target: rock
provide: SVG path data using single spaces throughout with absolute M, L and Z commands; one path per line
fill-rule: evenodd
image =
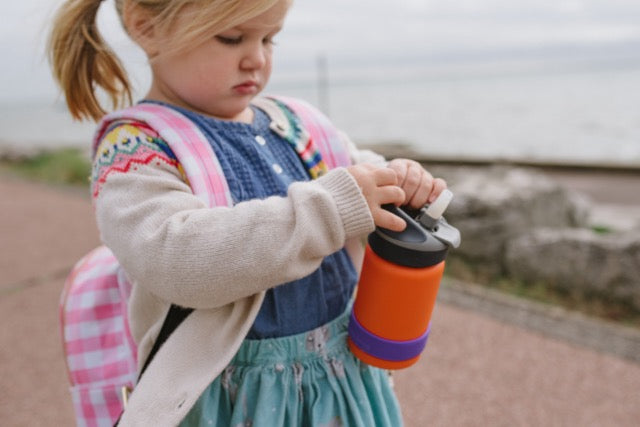
M 480 170 L 476 169 L 459 169 L 453 174 L 446 177 L 455 196 L 445 215 L 448 221 L 459 229 L 462 235 L 462 245 L 451 254 L 482 268 L 489 275 L 500 274 L 504 271 L 503 256 L 507 242 L 538 227 L 552 227 L 556 228 L 577 227 L 585 223 L 590 202 L 570 192 L 543 174 L 522 168 L 494 167 Z
M 593 295 L 602 297 L 606 300 L 625 301 L 636 309 L 640 311 L 640 231 L 621 233 L 599 234 L 587 229 L 573 229 L 539 228 L 510 241 L 506 244 L 505 263 L 507 272 L 510 277 L 528 283 L 542 282 L 547 285 L 570 292 L 578 292 L 583 295 Z
M 522 168 L 501 167 L 488 168 L 455 168 L 439 175 L 446 178 L 455 196 L 451 205 L 445 214 L 449 222 L 461 230 L 462 246 L 450 252 L 448 259 L 454 275 L 486 283 L 499 278 L 530 284 L 541 284 L 584 299 L 596 298 L 605 306 L 610 302 L 619 307 L 627 307 L 640 312 L 640 208 L 635 205 L 626 206 L 594 204 L 585 196 L 568 189 L 541 172 Z

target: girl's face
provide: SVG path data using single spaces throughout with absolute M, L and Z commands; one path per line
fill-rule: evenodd
M 166 102 L 222 119 L 250 122 L 253 116 L 248 103 L 265 87 L 271 75 L 273 38 L 281 30 L 290 2 L 286 0 L 279 0 L 275 5 L 265 12 L 237 26 L 214 36 L 209 40 L 190 49 L 174 53 L 162 54 L 161 43 L 158 51 L 158 55 L 151 63 L 153 78 L 152 85 L 147 98 Z M 178 19 L 177 25 L 182 24 L 181 19 L 188 19 L 188 13 Z

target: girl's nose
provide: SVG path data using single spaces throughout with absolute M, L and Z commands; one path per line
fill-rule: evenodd
M 268 60 L 268 47 L 261 43 L 251 46 L 245 51 L 239 66 L 243 69 L 259 69 L 265 66 Z

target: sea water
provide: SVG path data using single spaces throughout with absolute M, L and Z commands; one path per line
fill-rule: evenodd
M 578 64 L 550 67 L 533 64 L 512 69 L 497 67 L 416 72 L 394 75 L 393 71 L 371 80 L 346 79 L 330 86 L 326 108 L 333 121 L 356 140 L 374 144 L 392 141 L 404 143 L 425 156 L 452 159 L 529 161 L 577 164 L 598 164 L 640 167 L 640 63 L 615 64 Z M 306 96 L 312 100 L 324 98 L 307 90 Z M 299 89 L 290 91 L 292 95 L 305 94 Z
M 406 144 L 426 157 L 467 160 L 503 160 L 582 164 L 597 164 L 640 167 L 640 60 L 620 63 L 555 65 L 521 64 L 515 67 L 493 65 L 489 67 L 447 66 L 389 66 L 370 69 L 329 69 L 326 86 L 321 92 L 314 73 L 275 73 L 266 92 L 300 97 L 322 108 L 339 127 L 349 134 L 354 141 L 370 145 L 394 143 Z M 91 123 L 73 123 L 59 99 L 0 106 L 0 149 L 10 146 L 23 148 L 69 146 L 88 147 L 94 130 Z

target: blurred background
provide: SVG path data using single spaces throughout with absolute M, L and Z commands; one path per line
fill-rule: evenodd
M 418 365 L 393 376 L 407 426 L 548 425 L 637 426 L 640 415 L 640 61 L 640 2 L 636 0 L 297 0 L 277 41 L 273 78 L 266 92 L 301 97 L 318 106 L 359 144 L 426 162 L 434 175 L 445 177 L 456 196 L 445 216 L 462 234 L 462 245 L 447 256 L 447 274 L 440 287 L 428 347 Z M 50 75 L 44 47 L 53 13 L 63 0 L 0 1 L 0 204 L 0 325 L 0 406 L 0 425 L 74 425 L 60 337 L 58 303 L 65 280 L 75 261 L 100 243 L 87 187 L 90 164 L 87 155 L 95 124 L 73 122 Z M 127 66 L 138 98 L 145 94 L 150 78 L 143 53 L 122 33 L 112 0 L 104 0 L 98 17 L 100 30 Z
M 640 166 L 640 2 L 633 0 L 397 0 L 393 2 L 296 0 L 283 32 L 277 39 L 274 72 L 268 92 L 299 96 L 319 106 L 356 141 L 368 144 L 406 143 L 425 156 L 450 159 L 531 160 L 554 163 Z M 61 98 L 52 81 L 43 48 L 52 14 L 60 0 L 26 0 L 19 2 L 3 2 L 0 11 L 5 23 L 0 30 L 0 146 L 87 146 L 93 129 L 92 124 L 71 124 Z M 102 32 L 127 65 L 140 97 L 150 81 L 143 54 L 125 36 L 116 17 L 112 0 L 106 0 L 99 14 L 99 24 Z

